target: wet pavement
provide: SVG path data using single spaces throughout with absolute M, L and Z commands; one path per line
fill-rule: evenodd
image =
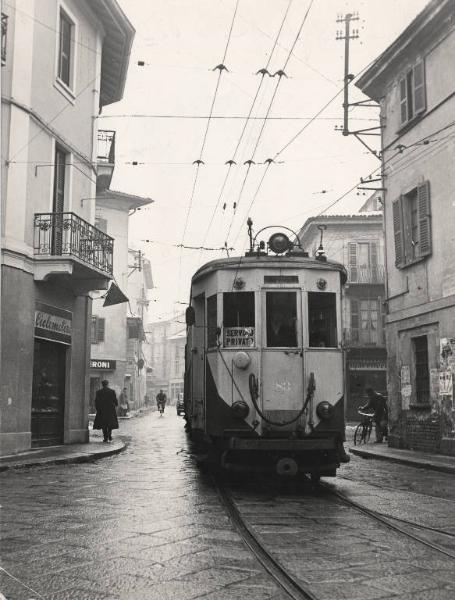
M 8 600 L 84 600 L 189 599 L 226 600 L 239 598 L 280 600 L 286 598 L 248 550 L 226 516 L 209 476 L 200 471 L 191 455 L 182 421 L 170 407 L 162 419 L 155 412 L 120 423 L 129 445 L 123 453 L 91 463 L 42 466 L 0 472 L 2 511 L 0 589 Z M 312 490 L 311 486 L 272 486 L 250 481 L 232 488 L 237 502 L 263 542 L 296 577 L 311 587 L 320 599 L 356 598 L 447 599 L 455 597 L 454 560 L 390 531 L 343 504 L 328 492 Z M 414 522 L 420 533 L 424 527 L 455 533 L 455 488 L 454 475 L 355 457 L 340 469 L 338 478 L 326 480 L 336 489 L 382 514 Z M 440 542 L 441 534 L 425 529 L 433 541 Z M 449 549 L 454 537 L 445 536 Z

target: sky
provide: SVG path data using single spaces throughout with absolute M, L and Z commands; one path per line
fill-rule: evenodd
M 269 225 L 282 225 L 298 231 L 308 217 L 317 215 L 381 164 L 353 136 L 345 137 L 334 127 L 342 125 L 343 85 L 344 63 L 344 41 L 336 41 L 336 34 L 344 25 L 335 21 L 340 14 L 359 13 L 359 19 L 351 24 L 360 36 L 351 41 L 350 72 L 356 75 L 377 57 L 427 4 L 427 0 L 117 0 L 136 30 L 123 100 L 104 108 L 99 120 L 99 129 L 116 129 L 116 164 L 111 189 L 153 198 L 154 203 L 130 216 L 130 247 L 142 250 L 151 262 L 155 287 L 150 294 L 149 321 L 169 318 L 188 301 L 191 276 L 203 263 L 226 255 L 226 251 L 185 249 L 178 245 L 214 248 L 231 247 L 230 256 L 241 256 L 247 243 L 246 219 L 252 217 L 255 231 Z M 377 126 L 378 108 L 350 108 L 350 130 Z M 368 196 L 356 189 L 326 211 L 330 214 L 356 213 Z M 351 85 L 349 102 L 365 99 L 358 89 Z M 256 74 L 267 66 L 272 74 L 284 69 L 283 77 Z M 370 141 L 379 150 L 379 138 L 371 137 Z M 332 99 L 318 118 L 310 121 Z M 235 159 L 236 164 L 229 167 L 225 162 Z M 223 63 L 228 71 L 214 68 Z M 205 164 L 192 164 L 199 159 Z

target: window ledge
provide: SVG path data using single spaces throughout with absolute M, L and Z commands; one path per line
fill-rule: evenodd
M 411 260 L 404 264 L 396 265 L 395 265 L 397 269 L 402 270 L 412 266 L 418 263 L 425 261 L 432 254 L 426 254 L 428 255 Z
M 431 410 L 431 404 L 429 403 L 410 403 L 409 408 L 415 410 Z
M 72 90 L 59 78 L 57 77 L 54 83 L 54 87 L 71 103 L 72 103 L 74 106 L 76 97 Z
M 421 111 L 416 115 L 412 117 L 413 118 L 407 121 L 407 122 L 400 126 L 396 132 L 397 135 L 401 135 L 405 133 L 409 130 L 413 128 L 421 119 L 425 114 L 426 111 Z

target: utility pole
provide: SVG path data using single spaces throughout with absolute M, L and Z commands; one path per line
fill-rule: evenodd
M 380 160 L 379 153 L 368 145 L 360 136 L 380 136 L 381 126 L 379 126 L 350 131 L 349 126 L 349 107 L 379 107 L 378 103 L 371 100 L 366 100 L 353 103 L 349 102 L 349 85 L 355 76 L 349 72 L 349 66 L 350 40 L 359 39 L 359 29 L 351 29 L 351 22 L 360 20 L 358 13 L 348 13 L 345 15 L 339 15 L 336 22 L 344 25 L 344 30 L 337 30 L 336 36 L 336 40 L 344 40 L 345 44 L 344 69 L 344 90 L 343 113 L 343 127 L 335 126 L 335 130 L 341 131 L 343 136 L 353 135 L 357 139 L 375 156 Z

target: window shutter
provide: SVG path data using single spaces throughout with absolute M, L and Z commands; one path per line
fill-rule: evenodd
M 371 273 L 371 283 L 378 283 L 378 248 L 376 242 L 372 242 L 370 245 L 370 257 L 371 265 L 370 263 Z
M 403 230 L 402 207 L 402 197 L 400 196 L 397 200 L 392 203 L 393 215 L 394 241 L 395 239 L 395 263 L 396 267 L 400 268 L 404 266 L 405 262 L 404 246 L 403 241 Z
M 407 93 L 406 76 L 400 82 L 400 106 L 401 124 L 407 123 L 408 118 L 408 108 Z
M 357 342 L 359 339 L 359 303 L 357 299 L 351 297 L 350 301 L 351 321 L 351 342 Z
M 424 63 L 425 62 L 421 61 L 414 66 L 413 71 L 413 85 L 414 113 L 415 115 L 425 110 L 426 106 L 425 87 L 425 82 Z
M 432 253 L 431 229 L 430 192 L 429 185 L 429 181 L 425 181 L 424 183 L 418 186 L 417 194 L 419 229 L 419 256 L 423 257 Z
M 97 316 L 92 316 L 91 325 L 91 343 L 93 344 L 97 343 Z
M 98 318 L 97 323 L 97 341 L 102 343 L 105 339 L 105 318 Z
M 348 254 L 349 276 L 349 282 L 357 282 L 358 278 L 357 259 L 357 243 L 348 243 Z

